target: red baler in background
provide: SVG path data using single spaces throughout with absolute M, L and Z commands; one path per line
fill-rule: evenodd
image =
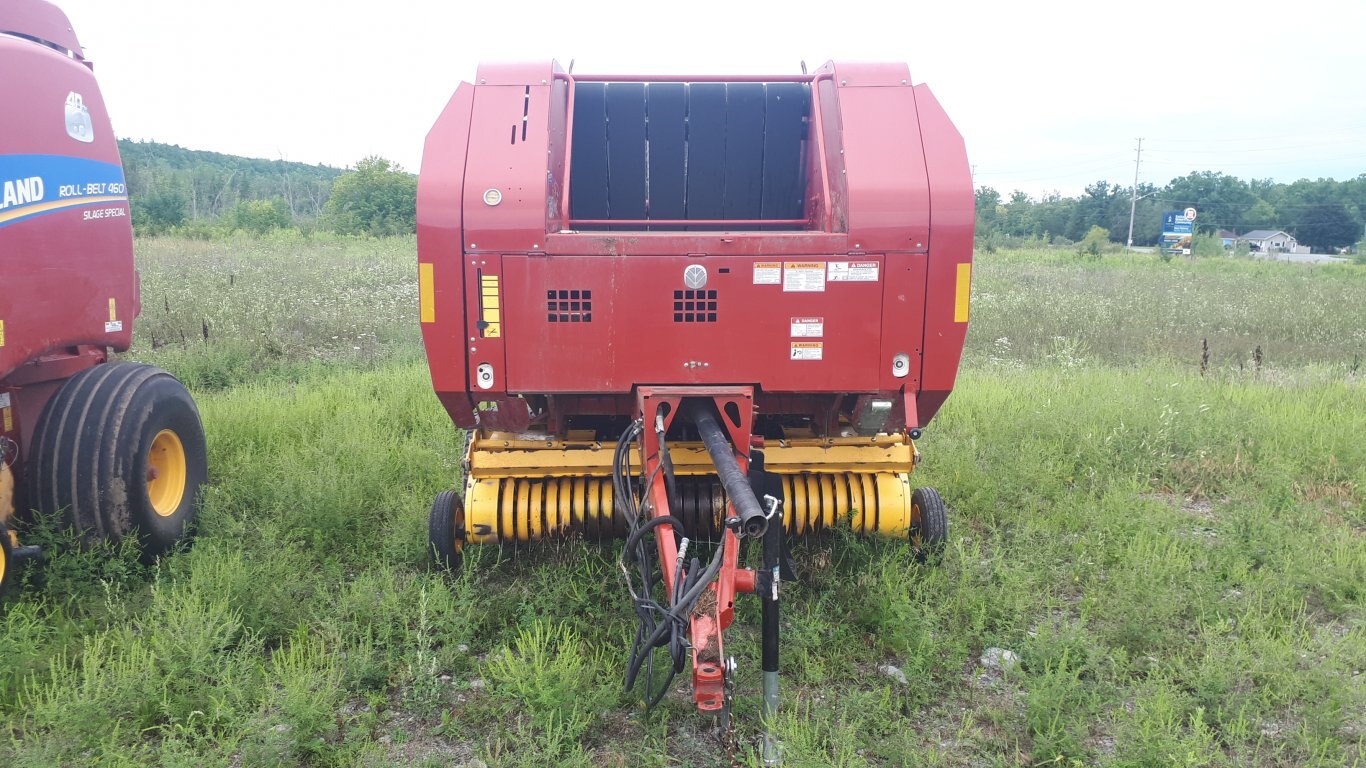
M 442 493 L 431 510 L 431 545 L 440 563 L 453 567 L 465 545 L 569 535 L 628 539 L 622 558 L 641 623 L 627 683 L 645 666 L 651 702 L 668 690 L 650 667 L 656 647 L 679 672 L 690 654 L 695 702 L 702 711 L 727 713 L 733 661 L 721 642 L 738 594 L 754 592 L 763 598 L 765 701 L 777 707 L 777 590 L 784 569 L 783 538 L 839 525 L 907 539 L 926 552 L 942 545 L 948 528 L 943 503 L 933 489 L 911 489 L 909 477 L 919 457 L 913 442 L 953 388 L 967 325 L 975 201 L 963 141 L 932 94 L 900 64 L 827 64 L 811 75 L 715 77 L 584 76 L 548 63 L 482 66 L 474 82 L 461 84 L 427 138 L 417 194 L 421 324 L 435 390 L 456 425 L 470 432 L 464 491 Z M 743 568 L 738 545 L 742 537 L 764 540 L 762 565 Z
M 195 405 L 181 383 L 165 372 L 145 365 L 108 362 L 110 352 L 127 350 L 140 306 L 127 194 L 115 136 L 92 69 L 64 13 L 43 0 L 10 0 L 0 5 L 0 590 L 12 579 L 14 560 L 39 554 L 35 547 L 22 547 L 10 525 L 16 509 L 57 515 L 88 538 L 116 540 L 136 533 L 147 557 L 163 552 L 180 539 L 195 512 L 199 487 L 206 477 L 205 439 Z

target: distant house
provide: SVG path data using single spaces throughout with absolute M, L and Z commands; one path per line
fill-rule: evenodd
M 1294 237 L 1283 231 L 1263 230 L 1254 230 L 1237 237 L 1236 241 L 1248 243 L 1250 250 L 1255 252 L 1268 253 L 1278 252 L 1285 253 L 1296 253 L 1300 247 Z
M 1238 236 L 1235 231 L 1221 229 L 1218 233 L 1222 246 L 1226 249 L 1233 249 L 1236 245 L 1238 240 Z

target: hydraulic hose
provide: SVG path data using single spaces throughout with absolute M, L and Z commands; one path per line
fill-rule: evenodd
M 690 402 L 687 412 L 695 425 L 713 463 L 727 495 L 739 515 L 742 535 L 756 538 L 763 536 L 768 527 L 768 520 L 746 477 L 739 467 L 732 447 L 718 420 L 714 403 L 708 400 L 695 400 Z

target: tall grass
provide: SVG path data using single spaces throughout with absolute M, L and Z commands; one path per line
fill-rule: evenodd
M 1152 296 L 1177 296 L 1192 274 L 1305 291 L 1327 303 L 1326 316 L 1356 317 L 1340 292 L 1360 277 L 1326 270 L 1260 272 L 1262 265 L 1075 264 L 1042 255 L 980 261 L 978 291 L 1019 297 L 975 305 L 974 346 L 955 393 L 920 444 L 926 458 L 914 481 L 942 489 L 955 527 L 942 564 L 922 567 L 900 542 L 840 535 L 798 543 L 799 581 L 783 586 L 783 711 L 777 723 L 788 765 L 1347 766 L 1364 759 L 1366 520 L 1366 397 L 1360 376 L 1338 362 L 1353 353 L 1350 340 L 1282 362 L 1271 339 L 1262 370 L 1225 362 L 1200 375 L 1197 359 L 1150 360 L 1126 350 L 1131 328 L 1085 326 L 1094 339 L 1066 355 L 1029 343 L 1069 321 L 1051 305 L 1100 306 L 1134 279 Z M 0 765 L 325 766 L 449 765 L 480 759 L 494 766 L 728 765 L 732 756 L 680 693 L 646 714 L 619 687 L 634 618 L 614 569 L 615 548 L 577 542 L 469 550 L 462 574 L 450 579 L 426 570 L 426 510 L 434 493 L 457 483 L 459 438 L 430 391 L 402 305 L 378 327 L 373 359 L 312 354 L 364 310 L 351 308 L 301 329 L 279 357 L 256 357 L 220 378 L 193 378 L 209 435 L 212 478 L 195 544 L 148 569 L 130 552 L 57 549 L 0 611 Z M 411 243 L 241 242 L 239 251 L 208 256 L 203 243 L 142 241 L 143 279 L 205 312 L 218 311 L 244 335 L 308 320 L 310 310 L 244 293 L 223 299 L 217 279 L 189 272 L 199 257 L 291 292 L 365 296 L 373 258 L 379 297 L 407 292 Z M 736 761 L 751 765 L 758 714 L 758 605 L 742 597 L 727 648 L 739 658 Z M 214 370 L 232 344 L 211 337 L 139 351 L 181 373 Z M 1018 652 L 1022 666 L 1006 676 L 981 667 L 978 656 L 994 645 Z M 1174 345 L 1190 329 L 1142 318 L 1133 321 Z M 993 327 L 1014 333 L 1010 356 L 989 360 Z M 346 268 L 294 259 L 297 252 L 335 255 Z M 1007 306 L 1037 307 L 1035 319 L 1001 315 Z M 32 533 L 58 545 L 64 536 L 49 523 Z M 909 676 L 906 686 L 878 670 L 890 663 Z M 1247 327 L 1276 329 L 1270 316 Z
M 196 389 L 216 389 L 274 376 L 296 377 L 321 367 L 372 367 L 382 362 L 420 357 L 415 309 L 416 263 L 413 238 L 373 239 L 349 238 L 320 233 L 308 237 L 290 229 L 255 238 L 241 235 L 222 240 L 204 241 L 165 237 L 139 239 L 137 253 L 142 282 L 142 313 L 136 326 L 135 347 L 130 357 L 168 368 Z
M 1165 262 L 1150 254 L 1109 255 L 1097 260 L 1081 259 L 1067 251 L 1001 251 L 977 255 L 968 354 L 973 360 L 1044 361 L 1086 361 L 1126 365 L 1161 363 L 1191 366 L 1200 362 L 1203 340 L 1208 342 L 1214 367 L 1251 368 L 1255 350 L 1261 348 L 1265 363 L 1274 366 L 1326 365 L 1359 370 L 1366 359 L 1366 271 L 1354 265 L 1307 265 L 1223 257 Z

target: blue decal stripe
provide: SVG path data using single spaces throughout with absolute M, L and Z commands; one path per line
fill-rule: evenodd
M 62 155 L 18 154 L 0 154 L 0 227 L 38 216 L 78 207 L 107 203 L 127 203 L 126 185 L 122 168 L 119 164 Z

